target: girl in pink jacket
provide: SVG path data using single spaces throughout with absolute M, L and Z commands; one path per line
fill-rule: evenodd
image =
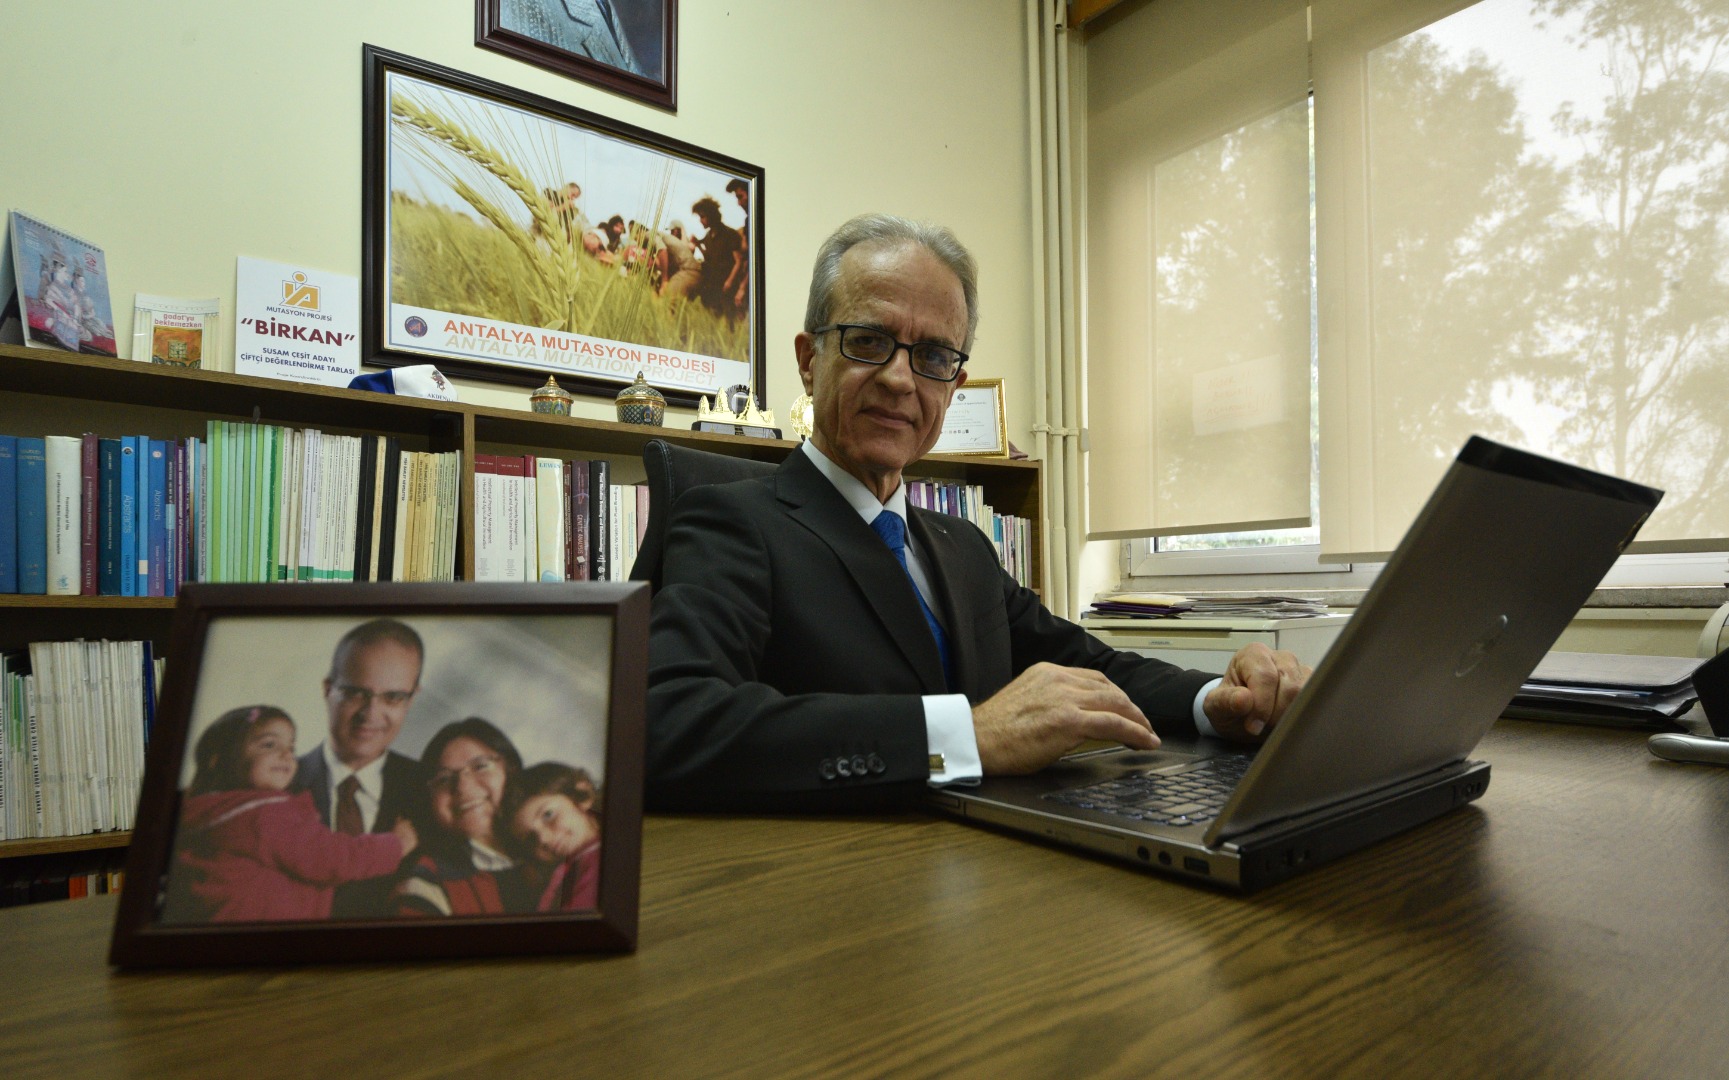
M 400 820 L 392 832 L 353 836 L 331 832 L 318 815 L 309 792 L 288 792 L 296 771 L 294 721 L 282 710 L 265 704 L 231 710 L 216 720 L 197 741 L 195 778 L 184 798 L 173 873 L 163 916 L 165 922 L 298 921 L 328 919 L 336 885 L 393 873 L 404 856 L 418 844 L 413 825 Z

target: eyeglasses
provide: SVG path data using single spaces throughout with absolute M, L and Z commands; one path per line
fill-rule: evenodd
M 435 793 L 454 793 L 458 787 L 461 776 L 465 774 L 480 782 L 486 782 L 497 773 L 502 762 L 501 756 L 489 754 L 473 758 L 466 764 L 455 770 L 441 770 L 433 774 L 428 781 L 428 789 Z
M 398 708 L 404 705 L 412 698 L 414 691 L 406 691 L 396 690 L 376 692 L 366 688 L 345 684 L 338 684 L 335 689 L 341 696 L 345 704 L 360 708 L 367 708 L 375 701 L 387 707 Z
M 821 334 L 833 330 L 840 330 L 840 350 L 843 356 L 862 363 L 881 365 L 888 363 L 899 349 L 906 349 L 913 373 L 940 382 L 951 382 L 957 378 L 969 354 L 931 342 L 904 343 L 878 328 L 854 324 L 832 324 L 815 330 L 812 334 Z

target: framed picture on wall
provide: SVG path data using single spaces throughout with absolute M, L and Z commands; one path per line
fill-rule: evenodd
M 446 374 L 538 387 L 550 373 L 571 391 L 610 398 L 641 374 L 673 404 L 691 406 L 736 384 L 764 385 L 763 304 L 763 169 L 558 102 L 368 46 L 365 50 L 363 200 L 363 361 L 385 366 L 433 363 Z
M 676 50 L 677 0 L 476 0 L 476 44 L 669 110 L 676 110 Z
M 1010 454 L 1006 431 L 1006 408 L 1001 378 L 979 378 L 969 380 L 955 392 L 944 420 L 943 430 L 932 449 L 933 453 L 1006 457 Z
M 150 739 L 138 816 L 110 959 L 121 966 L 348 961 L 490 954 L 631 950 L 635 943 L 639 881 L 648 592 L 642 584 L 382 584 L 301 588 L 258 585 L 186 585 L 175 613 L 169 673 Z

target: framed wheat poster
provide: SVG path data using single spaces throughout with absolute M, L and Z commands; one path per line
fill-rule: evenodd
M 764 385 L 762 203 L 761 168 L 558 102 L 368 46 L 364 52 L 363 360 L 385 366 L 432 363 L 447 374 L 537 386 L 551 374 L 572 391 L 610 398 L 639 374 L 676 404 L 691 405 L 736 384 Z

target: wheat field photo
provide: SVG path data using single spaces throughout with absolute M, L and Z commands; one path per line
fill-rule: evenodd
M 755 352 L 752 312 L 757 288 L 746 253 L 757 243 L 742 203 L 726 186 L 749 182 L 704 164 L 427 81 L 393 73 L 388 93 L 388 304 L 481 319 L 538 332 L 533 339 L 564 341 L 564 334 L 734 362 L 717 364 L 717 383 L 743 381 Z M 589 373 L 628 382 L 632 375 L 615 370 Z M 511 362 L 494 354 L 488 363 Z

